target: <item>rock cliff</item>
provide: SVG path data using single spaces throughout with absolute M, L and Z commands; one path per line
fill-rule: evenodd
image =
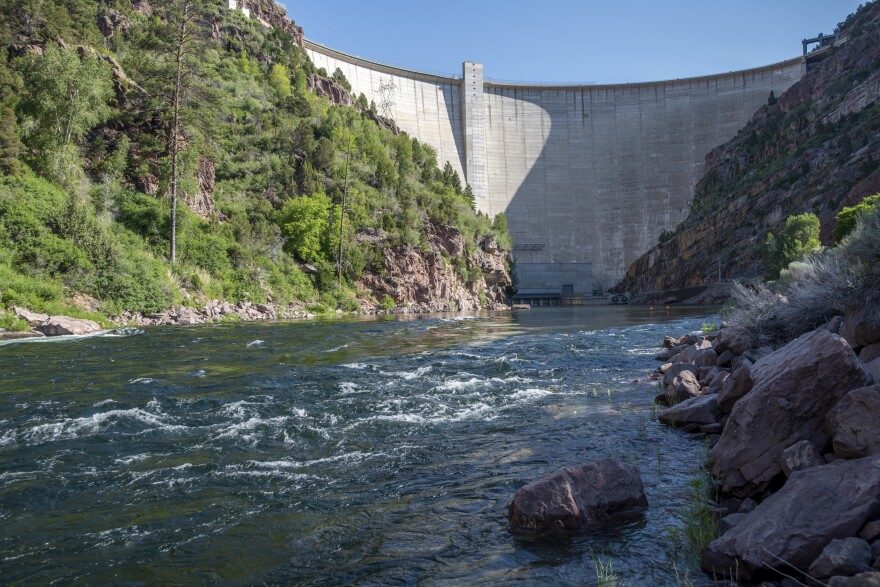
M 364 302 L 364 311 L 375 312 L 387 297 L 394 302 L 397 311 L 412 313 L 422 312 L 471 311 L 482 309 L 506 308 L 512 283 L 507 267 L 508 254 L 491 238 L 484 240 L 479 248 L 469 251 L 462 234 L 456 228 L 434 224 L 429 231 L 429 251 L 407 247 L 382 247 L 383 265 L 366 273 L 359 285 L 370 292 L 379 303 Z
M 673 234 L 661 236 L 661 243 L 632 263 L 618 289 L 635 293 L 687 287 L 716 279 L 720 260 L 723 278 L 748 278 L 763 275 L 764 268 L 758 250 L 768 232 L 777 232 L 791 213 L 814 212 L 821 220 L 823 243 L 830 244 L 836 212 L 880 190 L 880 44 L 880 3 L 867 4 L 842 27 L 840 41 L 823 60 L 809 64 L 807 74 L 779 98 L 772 97 L 732 141 L 713 150 L 706 158 L 706 173 L 697 185 L 691 213 Z

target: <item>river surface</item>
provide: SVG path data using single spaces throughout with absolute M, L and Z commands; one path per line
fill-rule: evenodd
M 594 556 L 609 564 L 625 585 L 676 585 L 688 574 L 697 585 L 704 580 L 668 537 L 669 529 L 681 526 L 689 482 L 696 477 L 706 446 L 656 423 L 651 405 L 657 385 L 632 383 L 657 366 L 653 358 L 664 335 L 697 330 L 712 308 L 672 309 L 613 307 L 544 309 L 484 316 L 240 324 L 131 330 L 87 338 L 0 345 L 0 584 L 46 584 L 547 585 L 595 585 Z M 526 541 L 509 535 L 505 514 L 514 492 L 528 482 L 557 469 L 608 456 L 631 462 L 641 469 L 650 507 L 643 518 L 619 530 L 576 536 L 560 545 Z

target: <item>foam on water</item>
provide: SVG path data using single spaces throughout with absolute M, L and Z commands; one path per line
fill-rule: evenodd
M 68 418 L 60 421 L 42 424 L 23 430 L 7 432 L 0 441 L 4 444 L 9 443 L 10 439 L 19 439 L 23 444 L 33 445 L 56 441 L 73 439 L 105 433 L 113 433 L 125 435 L 134 435 L 155 430 L 173 432 L 186 429 L 187 427 L 171 423 L 169 417 L 152 413 L 140 408 L 120 409 L 97 413 L 90 416 L 75 418 Z M 116 426 L 137 424 L 141 429 L 134 432 L 116 431 Z

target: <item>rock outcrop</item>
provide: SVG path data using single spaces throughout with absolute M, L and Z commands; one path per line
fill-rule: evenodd
M 371 292 L 373 297 L 379 304 L 387 297 L 393 300 L 398 311 L 417 312 L 440 312 L 506 308 L 512 280 L 507 270 L 507 253 L 487 243 L 467 254 L 465 241 L 459 231 L 449 226 L 431 225 L 429 232 L 430 252 L 404 247 L 382 247 L 383 267 L 369 269 L 358 286 Z M 454 266 L 454 259 L 466 258 L 467 266 L 478 270 L 479 277 L 466 282 Z
M 580 467 L 564 468 L 548 476 L 530 483 L 517 492 L 509 508 L 508 518 L 512 532 L 522 534 L 541 534 L 581 530 L 600 527 L 638 515 L 648 504 L 641 478 L 637 469 L 631 465 L 612 459 L 605 459 Z
M 308 78 L 307 86 L 310 91 L 314 92 L 317 96 L 325 98 L 335 105 L 352 106 L 352 98 L 350 92 L 334 81 L 327 79 L 316 74 L 310 74 Z
M 244 8 L 248 10 L 251 18 L 257 19 L 263 22 L 267 25 L 275 29 L 281 30 L 289 34 L 298 45 L 302 46 L 304 38 L 303 29 L 295 24 L 287 15 L 286 9 L 272 0 L 239 0 L 239 8 Z

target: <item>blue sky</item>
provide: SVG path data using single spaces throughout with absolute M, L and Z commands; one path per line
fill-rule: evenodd
M 293 20 L 303 27 L 309 39 L 364 58 L 427 72 L 460 75 L 463 60 L 483 62 L 487 79 L 510 81 L 616 83 L 681 78 L 760 66 L 800 55 L 802 38 L 833 31 L 835 25 L 856 9 L 859 0 L 739 0 L 731 3 L 714 0 L 583 0 L 579 1 L 489 0 L 281 0 Z

